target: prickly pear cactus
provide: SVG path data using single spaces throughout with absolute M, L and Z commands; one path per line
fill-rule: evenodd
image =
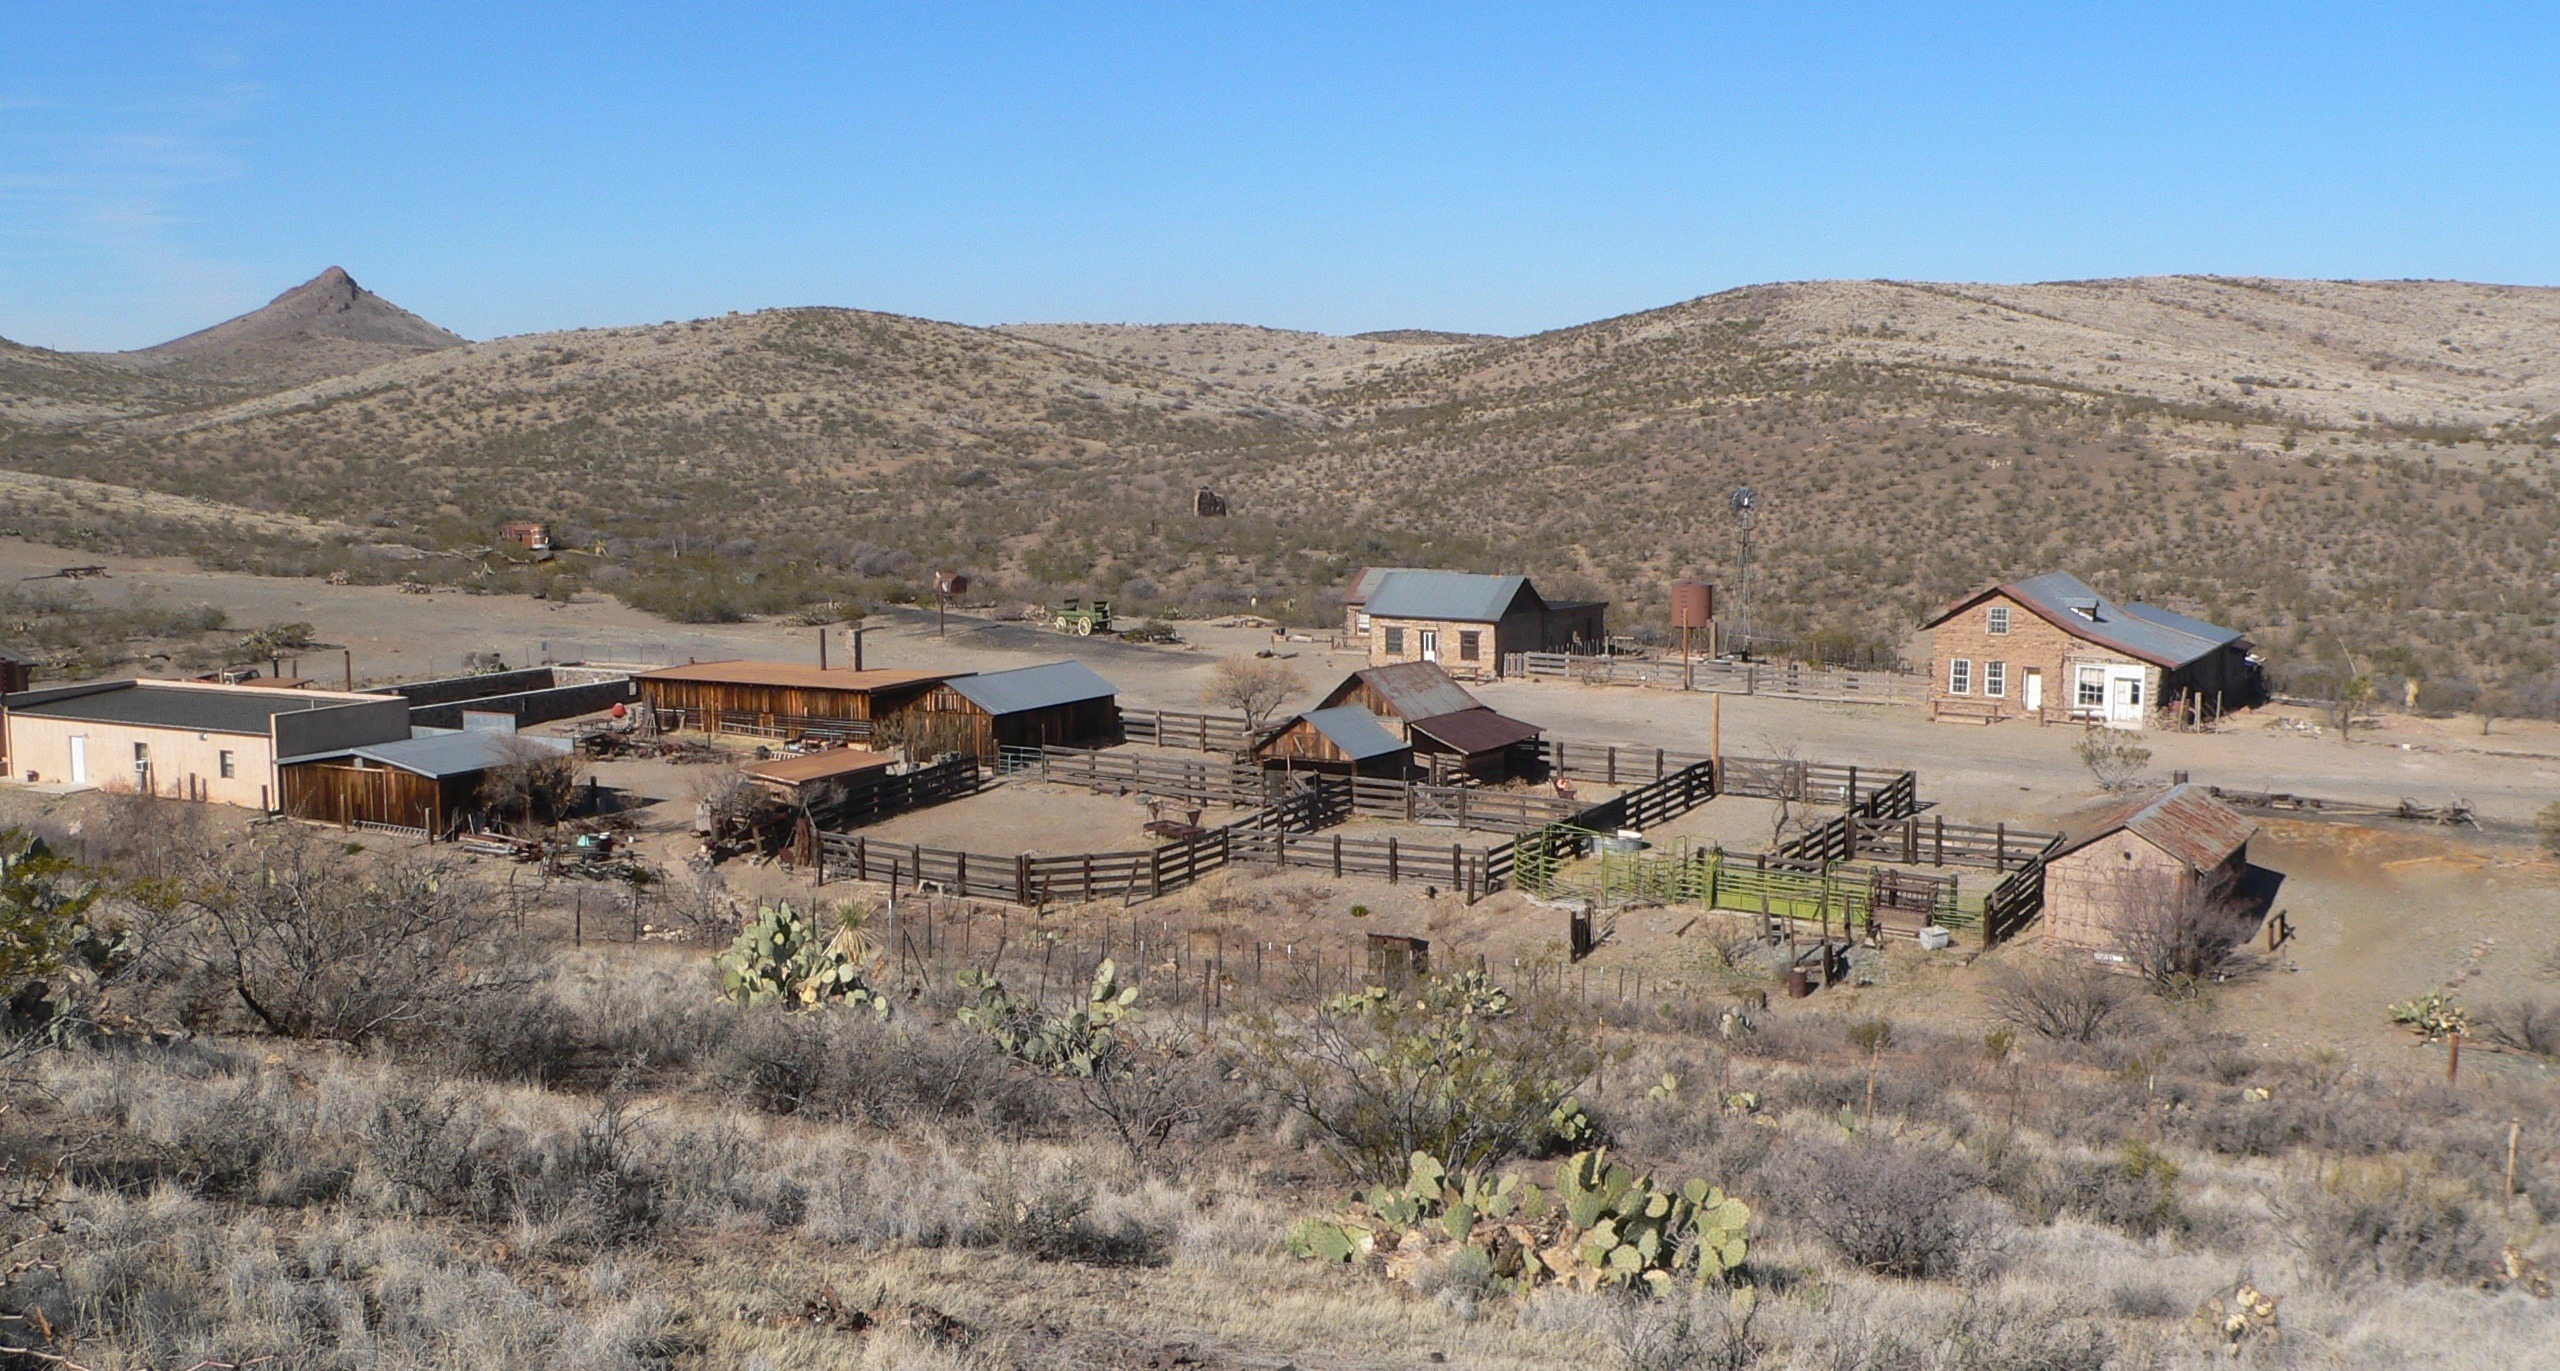
M 719 960 L 723 996 L 746 1005 L 780 1004 L 786 1007 L 805 1007 L 836 999 L 869 1005 L 885 1018 L 889 1003 L 869 988 L 856 954 L 861 946 L 856 920 L 847 915 L 837 930 L 827 935 L 788 905 L 760 907 Z

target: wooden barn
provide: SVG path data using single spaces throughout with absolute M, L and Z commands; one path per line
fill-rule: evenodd
M 1364 623 L 1371 665 L 1413 661 L 1437 663 L 1452 675 L 1474 679 L 1497 678 L 1506 653 L 1600 651 L 1605 645 L 1605 602 L 1548 602 L 1524 576 L 1395 569 L 1375 574 L 1364 572 L 1349 594 L 1361 596 L 1357 609 L 1345 609 L 1353 622 Z
M 2236 897 L 2248 868 L 2247 847 L 2257 825 L 2196 784 L 2181 784 L 2161 793 L 2135 799 L 2101 814 L 2046 864 L 2043 920 L 2046 936 L 2060 946 L 2084 950 L 2108 962 L 2123 957 L 2126 939 L 2157 927 L 2174 912 Z
M 951 678 L 936 685 L 898 715 L 882 733 L 882 741 L 902 743 L 919 763 L 947 751 L 968 754 L 991 766 L 1005 748 L 1100 747 L 1123 741 L 1115 687 L 1079 662 L 1063 661 L 1030 667 Z
M 1390 733 L 1377 717 L 1359 706 L 1343 705 L 1299 714 L 1255 745 L 1254 756 L 1266 768 L 1293 771 L 1309 771 L 1336 775 L 1404 779 L 1411 769 L 1413 748 Z
M 842 741 L 869 740 L 876 722 L 920 703 L 953 673 L 835 669 L 788 663 L 731 660 L 660 668 L 635 676 L 642 700 L 656 709 L 666 725 L 716 734 L 731 733 L 786 739 L 805 737 Z
M 1982 588 L 1941 610 L 1923 625 L 1931 632 L 1931 717 L 1995 722 L 2016 717 L 2140 729 L 2164 714 L 2215 717 L 2226 711 L 2254 706 L 2264 699 L 2259 659 L 2242 633 L 2147 604 L 2110 602 L 2073 575 L 2057 572 Z
M 447 835 L 478 808 L 478 789 L 487 773 L 532 757 L 569 752 L 567 741 L 493 732 L 459 732 L 360 746 L 282 760 L 277 767 L 284 813 L 295 818 L 342 826 L 365 825 Z
M 1413 747 L 1415 762 L 1439 778 L 1460 772 L 1489 782 L 1534 770 L 1537 727 L 1501 714 L 1484 705 L 1436 663 L 1417 661 L 1370 667 L 1352 673 L 1320 701 L 1319 709 L 1354 704 L 1379 718 L 1386 727 Z

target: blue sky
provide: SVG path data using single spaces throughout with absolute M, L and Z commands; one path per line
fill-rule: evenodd
M 474 337 L 805 304 L 849 305 L 960 320 L 1240 321 L 1341 332 L 1398 326 L 1527 333 L 1767 280 L 1837 277 L 2034 280 L 2180 271 L 2560 283 L 2560 10 L 2326 6 L 1144 6 L 794 5 L 682 7 L 12 4 L 0 46 L 0 337 L 62 348 L 139 347 L 250 308 L 334 262 L 405 307 Z

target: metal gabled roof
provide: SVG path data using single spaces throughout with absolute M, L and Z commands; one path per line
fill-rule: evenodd
M 1358 706 L 1347 705 L 1312 711 L 1298 716 L 1355 762 L 1406 750 L 1407 746 L 1386 730 L 1375 715 Z
M 1366 612 L 1375 617 L 1426 619 L 1494 623 L 1503 618 L 1524 592 L 1532 600 L 1544 605 L 1525 577 L 1516 575 L 1491 575 L 1442 571 L 1394 570 L 1382 577 L 1366 602 Z
M 1386 576 L 1399 571 L 1414 570 L 1410 568 L 1378 567 L 1364 567 L 1344 596 L 1345 604 L 1363 605 L 1375 591 L 1379 582 Z
M 2134 799 L 2093 817 L 2084 833 L 2070 841 L 2056 856 L 2067 855 L 2119 831 L 2132 831 L 2162 851 L 2198 871 L 2211 870 L 2241 848 L 2257 831 L 2257 825 L 2217 798 L 2206 787 L 2187 782 L 2155 795 Z
M 1117 689 L 1079 661 L 1057 662 L 948 680 L 948 687 L 991 715 L 1002 715 L 1114 697 Z
M 1478 706 L 1445 715 L 1413 721 L 1410 726 L 1414 733 L 1425 736 L 1457 751 L 1471 756 L 1500 750 L 1540 737 L 1543 731 L 1538 727 L 1502 714 L 1488 707 Z
M 281 765 L 354 757 L 437 780 L 492 770 L 544 754 L 566 755 L 573 747 L 568 740 L 520 735 L 515 733 L 445 732 L 399 741 L 366 745 L 280 760 Z
M 1417 661 L 1361 669 L 1351 674 L 1327 696 L 1328 704 L 1339 700 L 1358 685 L 1366 684 L 1387 706 L 1384 712 L 1409 722 L 1481 707 L 1481 703 L 1435 662 Z
M 2154 606 L 2114 603 L 2068 572 L 2054 572 L 1986 587 L 1960 599 L 1930 618 L 1922 627 L 1933 627 L 1995 594 L 2003 594 L 2072 635 L 2167 669 L 2180 668 L 2242 638 L 2241 633 Z

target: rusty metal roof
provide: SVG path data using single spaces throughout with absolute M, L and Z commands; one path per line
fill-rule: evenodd
M 1428 737 L 1461 753 L 1473 755 L 1496 751 L 1537 738 L 1543 731 L 1537 727 L 1501 714 L 1488 707 L 1479 706 L 1449 714 L 1412 721 L 1410 726 L 1414 733 Z
M 638 673 L 636 679 L 682 682 L 868 692 L 940 683 L 962 673 L 822 668 L 811 665 L 738 659 L 664 667 Z
M 2130 830 L 2164 852 L 2201 872 L 2219 865 L 2256 835 L 2257 825 L 2214 796 L 2203 785 L 2180 784 L 2164 792 L 2134 799 L 2100 813 L 2056 855 L 2066 855 L 2116 832 Z
M 1385 713 L 1408 722 L 1482 707 L 1482 703 L 1463 688 L 1435 662 L 1417 661 L 1363 669 L 1355 672 L 1325 698 L 1328 705 L 1339 702 L 1358 685 L 1365 683 L 1385 704 Z
M 744 774 L 752 778 L 792 786 L 886 767 L 896 763 L 896 754 L 853 748 L 836 748 L 804 755 L 780 758 L 753 764 L 744 768 Z

